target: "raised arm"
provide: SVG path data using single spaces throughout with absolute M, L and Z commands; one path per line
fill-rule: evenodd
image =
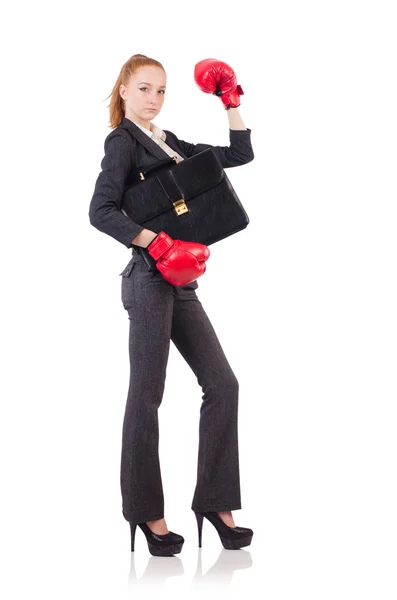
M 223 168 L 228 168 L 242 165 L 254 160 L 254 154 L 251 142 L 251 129 L 245 127 L 238 109 L 237 108 L 231 108 L 224 112 L 228 115 L 229 125 L 229 132 L 230 146 L 216 146 L 209 144 L 202 143 L 194 144 L 178 139 L 176 135 L 168 130 L 164 130 L 166 135 L 170 137 L 188 158 L 208 148 L 212 148 L 220 161 Z

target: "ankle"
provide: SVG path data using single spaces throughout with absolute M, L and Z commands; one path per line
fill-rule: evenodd
M 220 517 L 224 523 L 230 527 L 236 527 L 235 523 L 234 522 L 233 516 L 231 511 L 217 511 L 217 513 Z
M 156 520 L 148 521 L 146 523 L 153 533 L 154 533 L 158 535 L 163 535 L 169 533 L 166 522 L 164 518 Z

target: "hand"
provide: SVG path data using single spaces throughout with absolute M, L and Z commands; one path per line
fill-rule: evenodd
M 151 242 L 147 247 L 149 254 L 157 261 L 156 266 L 166 280 L 176 286 L 183 286 L 193 281 L 205 273 L 206 268 L 205 261 L 210 257 L 210 250 L 206 245 L 196 242 L 191 242 L 178 240 L 174 240 L 162 230 Z
M 232 68 L 226 63 L 213 58 L 209 58 L 201 61 L 195 65 L 194 72 L 194 78 L 196 83 L 202 91 L 219 96 L 226 109 L 238 107 L 241 103 L 239 97 L 244 94 L 241 85 L 237 84 L 236 76 Z

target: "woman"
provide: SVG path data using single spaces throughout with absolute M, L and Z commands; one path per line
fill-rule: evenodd
M 123 66 L 111 94 L 110 113 L 111 132 L 104 142 L 105 153 L 90 206 L 89 215 L 91 224 L 132 250 L 132 257 L 122 273 L 121 298 L 129 319 L 130 382 L 123 425 L 120 481 L 124 516 L 131 526 L 131 548 L 133 552 L 136 525 L 145 533 L 151 555 L 168 556 L 180 552 L 184 541 L 182 536 L 168 530 L 164 516 L 164 501 L 158 453 L 159 432 L 157 411 L 162 400 L 171 339 L 194 372 L 204 393 L 200 413 L 197 482 L 191 507 L 197 518 L 200 548 L 202 525 L 204 515 L 215 527 L 225 548 L 234 549 L 251 544 L 252 529 L 235 526 L 231 510 L 241 509 L 237 426 L 238 404 L 238 382 L 228 362 L 213 328 L 195 292 L 198 286 L 197 279 L 204 272 L 209 253 L 207 246 L 186 242 L 169 238 L 165 232 L 152 231 L 131 220 L 122 210 L 120 204 L 126 182 L 139 181 L 139 172 L 159 160 L 139 142 L 139 136 L 149 136 L 157 150 L 161 148 L 165 157 L 176 156 L 179 161 L 212 147 L 224 168 L 245 164 L 254 158 L 250 138 L 251 130 L 245 127 L 238 112 L 238 94 L 222 97 L 229 119 L 231 147 L 187 143 L 168 130 L 163 131 L 151 122 L 163 106 L 166 87 L 166 73 L 160 62 L 139 54 L 131 57 Z M 160 268 L 162 250 L 158 243 L 165 240 L 167 244 L 167 253 L 177 261 L 173 273 Z M 185 272 L 178 262 L 194 255 L 195 264 L 184 281 L 174 279 Z M 156 259 L 157 271 L 150 271 L 142 256 L 146 252 Z M 129 135 L 128 128 L 134 132 L 134 136 Z

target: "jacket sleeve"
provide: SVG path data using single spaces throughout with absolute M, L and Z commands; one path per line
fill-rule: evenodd
M 145 228 L 131 219 L 121 210 L 121 201 L 124 191 L 124 185 L 133 164 L 131 146 L 130 141 L 124 137 L 121 131 L 114 130 L 106 138 L 104 144 L 105 155 L 101 162 L 101 171 L 97 179 L 89 208 L 89 222 L 100 231 L 111 236 L 128 248 L 133 247 L 132 240 Z
M 233 130 L 229 128 L 229 132 L 230 146 L 215 146 L 203 143 L 194 144 L 178 139 L 176 135 L 169 131 L 165 130 L 166 135 L 170 135 L 175 142 L 186 156 L 190 157 L 209 148 L 213 149 L 223 168 L 236 167 L 248 163 L 254 159 L 254 154 L 251 142 L 251 129 L 241 130 Z

